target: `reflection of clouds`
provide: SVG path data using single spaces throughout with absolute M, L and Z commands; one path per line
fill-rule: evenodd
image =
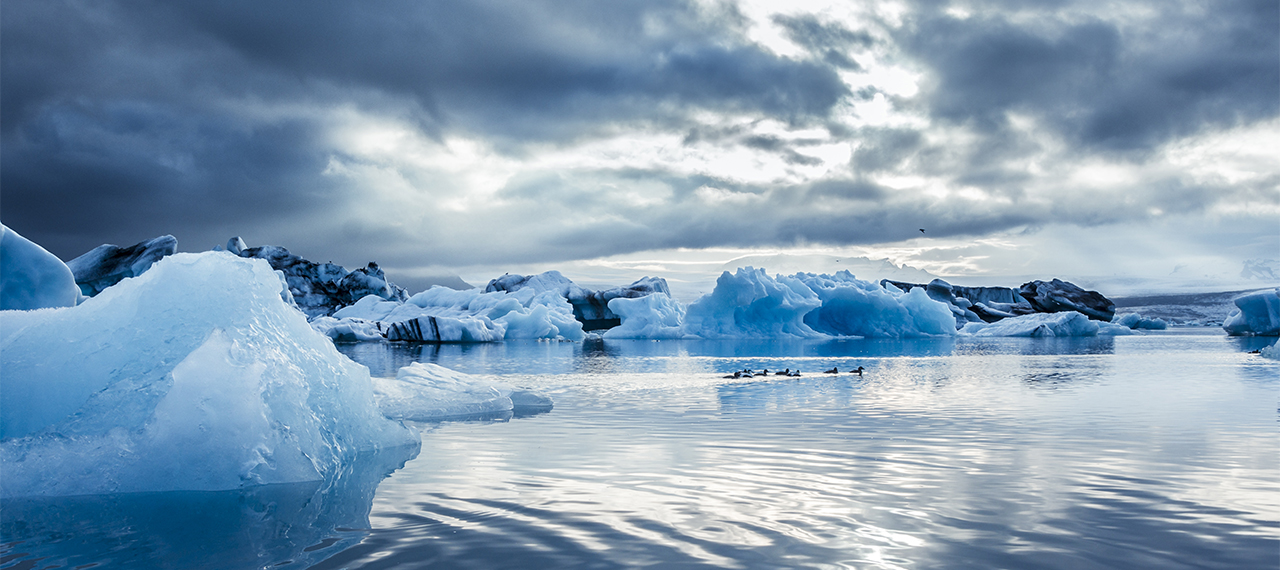
M 332 480 L 253 487 L 234 491 L 137 493 L 41 498 L 6 499 L 0 514 L 0 526 L 6 543 L 0 552 L 5 561 L 31 565 L 56 564 L 77 568 L 100 564 L 123 568 L 250 568 L 276 565 L 280 568 L 306 568 L 361 542 L 368 533 L 370 512 L 376 488 L 385 477 L 418 454 L 417 445 L 361 455 Z

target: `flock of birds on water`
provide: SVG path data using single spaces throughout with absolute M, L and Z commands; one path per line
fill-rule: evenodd
M 788 368 L 782 371 L 778 371 L 770 372 L 767 368 L 760 371 L 754 371 L 750 369 L 745 369 L 740 371 L 736 371 L 729 375 L 724 376 L 725 379 L 732 379 L 751 378 L 759 376 L 770 376 L 768 375 L 795 377 L 801 377 L 800 369 L 792 370 Z M 855 369 L 847 373 L 862 376 L 864 371 L 864 367 L 860 366 Z M 826 374 L 840 374 L 837 366 L 823 372 Z

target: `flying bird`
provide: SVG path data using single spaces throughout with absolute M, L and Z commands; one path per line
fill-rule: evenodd
M 919 230 L 922 234 L 925 233 L 925 229 L 919 229 Z

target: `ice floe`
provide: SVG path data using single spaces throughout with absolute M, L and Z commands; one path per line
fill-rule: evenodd
M 390 418 L 419 421 L 435 421 L 445 419 L 494 416 L 519 412 L 548 411 L 554 406 L 550 398 L 485 377 L 465 374 L 431 363 L 415 363 L 399 369 L 396 378 L 374 378 L 376 400 L 384 413 Z

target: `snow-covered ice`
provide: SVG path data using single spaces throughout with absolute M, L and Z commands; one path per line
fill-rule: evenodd
M 1234 300 L 1237 309 L 1231 313 L 1223 323 L 1223 328 L 1229 335 L 1254 335 L 1275 336 L 1280 335 L 1280 288 L 1275 289 L 1259 291 L 1244 295 Z
M 123 281 L 75 307 L 41 311 L 9 311 L 0 320 L 0 392 L 0 457 L 4 470 L 0 495 L 63 495 L 110 492 L 231 489 L 249 485 L 320 480 L 335 472 L 360 452 L 416 443 L 416 435 L 400 423 L 387 419 L 376 406 L 368 370 L 338 353 L 332 343 L 309 326 L 304 315 L 281 299 L 281 279 L 264 260 L 242 259 L 226 252 L 167 256 L 141 276 Z
M 40 246 L 30 241 L 6 226 L 0 224 L 0 310 L 25 310 L 74 306 L 80 297 L 80 291 L 71 270 L 59 259 Z

